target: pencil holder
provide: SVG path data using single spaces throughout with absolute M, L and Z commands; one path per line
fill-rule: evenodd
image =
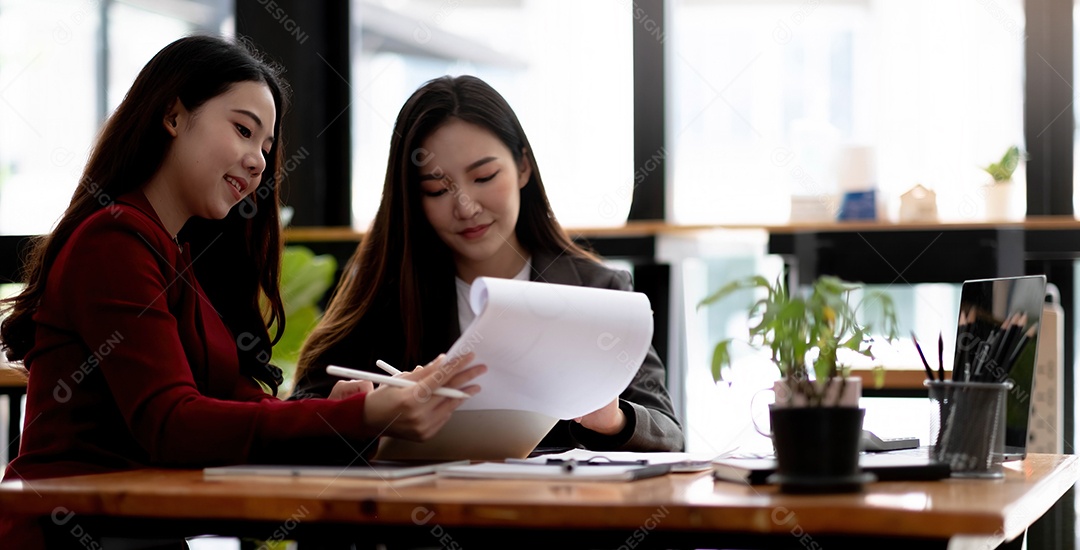
M 930 438 L 932 443 L 931 455 L 935 460 L 948 464 L 954 477 L 987 478 L 1002 478 L 1005 440 L 1005 407 L 1007 394 L 1014 384 L 1010 381 L 996 383 L 974 382 L 928 381 L 923 384 L 928 387 L 931 406 Z

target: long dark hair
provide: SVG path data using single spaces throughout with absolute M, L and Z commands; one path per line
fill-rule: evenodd
M 366 321 L 387 331 L 399 330 L 404 338 L 390 338 L 391 345 L 403 345 L 404 366 L 414 365 L 430 358 L 448 343 L 443 341 L 453 330 L 437 312 L 450 310 L 455 300 L 453 254 L 432 228 L 422 208 L 418 172 L 425 162 L 421 143 L 450 119 L 459 119 L 490 131 L 509 149 L 518 168 L 524 160 L 532 167 L 530 181 L 521 189 L 520 210 L 515 232 L 521 245 L 530 253 L 547 252 L 592 259 L 596 258 L 572 242 L 557 222 L 549 204 L 534 154 L 519 120 L 505 99 L 487 83 L 473 76 L 443 77 L 428 81 L 407 100 L 397 118 L 391 143 L 381 203 L 371 228 L 349 262 L 323 318 L 307 340 L 300 357 L 296 380 L 321 363 L 324 356 Z
M 177 98 L 188 111 L 195 111 L 207 101 L 227 91 L 236 83 L 252 81 L 267 84 L 276 107 L 275 136 L 260 187 L 221 220 L 194 219 L 185 226 L 182 236 L 191 246 L 192 256 L 202 258 L 195 265 L 196 275 L 214 306 L 234 334 L 248 333 L 259 339 L 258 345 L 239 348 L 242 371 L 276 389 L 281 380 L 280 371 L 267 364 L 273 342 L 280 338 L 285 319 L 279 288 L 281 241 L 278 207 L 282 157 L 281 123 L 290 92 L 277 67 L 266 62 L 245 42 L 234 43 L 211 36 L 189 36 L 175 41 L 158 52 L 140 72 L 126 96 L 102 128 L 70 203 L 53 233 L 35 239 L 24 268 L 25 290 L 2 302 L 11 315 L 0 326 L 0 344 L 12 361 L 22 360 L 34 346 L 36 325 L 32 318 L 45 291 L 47 275 L 60 250 L 81 223 L 116 198 L 143 186 L 160 167 L 172 140 L 161 124 L 168 109 Z M 276 321 L 278 330 L 272 342 L 267 328 Z M 237 266 L 227 274 L 221 265 Z

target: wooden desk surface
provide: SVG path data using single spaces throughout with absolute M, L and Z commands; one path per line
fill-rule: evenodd
M 796 525 L 807 533 L 888 536 L 911 536 L 945 539 L 957 534 L 1010 539 L 1019 535 L 1048 509 L 1080 478 L 1080 463 L 1074 455 L 1032 455 L 1024 461 L 1007 464 L 1004 480 L 950 480 L 939 482 L 895 482 L 870 484 L 863 494 L 812 496 L 779 495 L 774 487 L 713 481 L 710 473 L 676 474 L 629 483 L 456 480 L 428 476 L 395 482 L 309 478 L 243 478 L 205 481 L 200 470 L 148 470 L 27 482 L 11 481 L 0 483 L 0 512 L 47 516 L 60 506 L 82 515 L 122 517 L 284 521 L 304 509 L 304 522 L 417 525 L 419 520 L 430 516 L 442 526 L 535 529 L 546 527 L 637 530 L 652 518 L 659 531 L 771 534 L 788 534 Z
M 5 364 L 0 364 L 0 387 L 24 388 L 27 384 L 27 378 L 25 372 Z

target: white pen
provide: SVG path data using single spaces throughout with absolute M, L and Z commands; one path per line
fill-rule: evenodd
M 392 376 L 396 376 L 402 373 L 399 370 L 382 360 L 376 360 L 376 365 L 383 370 Z
M 336 366 L 331 365 L 326 367 L 326 372 L 331 375 L 346 378 L 365 380 L 371 381 L 377 383 L 406 388 L 418 386 L 417 382 L 403 378 L 397 378 L 390 376 Z M 434 390 L 434 394 L 448 397 L 464 399 L 471 397 L 469 394 L 454 388 L 439 387 Z

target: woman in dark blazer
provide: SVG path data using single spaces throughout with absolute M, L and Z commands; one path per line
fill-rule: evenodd
M 630 274 L 603 266 L 596 257 L 574 244 L 554 219 L 533 152 L 517 117 L 502 96 L 479 78 L 465 76 L 434 79 L 415 92 L 402 108 L 395 123 L 381 204 L 370 231 L 354 254 L 324 316 L 302 349 L 293 398 L 328 395 L 335 381 L 324 373 L 328 363 L 372 371 L 377 358 L 399 366 L 415 365 L 448 349 L 473 317 L 465 303 L 469 287 L 477 276 L 510 278 L 631 291 Z M 559 421 L 540 446 L 582 447 L 594 450 L 679 451 L 685 442 L 665 386 L 665 370 L 652 348 L 629 387 L 607 406 L 573 421 Z

